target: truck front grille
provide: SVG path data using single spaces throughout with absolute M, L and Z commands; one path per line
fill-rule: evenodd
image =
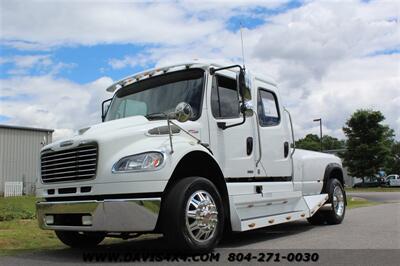
M 81 180 L 85 180 L 94 178 L 96 174 L 98 150 L 97 145 L 93 144 L 87 144 L 75 148 L 59 151 L 50 151 L 52 150 L 43 151 L 41 155 L 41 178 L 44 183 L 72 181 Z

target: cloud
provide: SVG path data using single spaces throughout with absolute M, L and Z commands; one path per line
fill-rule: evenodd
M 137 66 L 139 66 L 143 68 L 149 67 L 149 64 L 153 63 L 153 62 L 149 56 L 152 56 L 148 53 L 143 53 L 145 54 L 141 54 L 133 56 L 132 55 L 128 55 L 121 59 L 115 58 L 111 58 L 108 62 L 109 65 L 114 69 L 120 69 L 128 67 L 133 68 Z
M 92 45 L 102 43 L 151 43 L 176 44 L 188 42 L 206 37 L 210 33 L 221 29 L 222 24 L 216 19 L 201 20 L 187 13 L 179 6 L 164 2 L 156 2 L 148 4 L 142 2 L 122 1 L 59 1 L 55 2 L 29 1 L 7 1 L 2 3 L 2 39 L 11 45 L 15 42 L 17 48 L 20 44 L 45 45 L 49 47 L 64 45 Z
M 55 138 L 70 136 L 74 130 L 78 129 L 85 126 L 101 122 L 101 112 L 100 105 L 103 100 L 111 96 L 105 92 L 105 88 L 111 84 L 112 80 L 106 76 L 86 84 L 78 84 L 63 79 L 59 79 L 49 75 L 44 76 L 34 76 L 16 77 L 9 79 L 0 80 L 0 90 L 2 97 L 21 95 L 29 96 L 23 101 L 2 100 L 0 107 L 0 115 L 9 117 L 12 124 L 55 129 Z
M 61 69 L 74 68 L 75 64 L 70 63 L 54 62 L 52 59 L 52 55 L 48 54 L 41 54 L 39 55 L 18 55 L 14 56 L 0 57 L 0 65 L 8 64 L 10 65 L 5 72 L 10 75 L 28 75 L 32 71 L 42 74 L 48 74 L 53 75 L 58 74 Z
M 289 2 L 285 0 L 262 1 L 258 0 L 184 1 L 178 1 L 173 3 L 165 1 L 159 1 L 149 2 L 120 0 L 114 1 L 69 1 L 65 0 L 57 1 L 29 1 L 16 0 L 14 1 L 2 1 L 2 44 L 24 50 L 45 50 L 55 47 L 69 45 L 88 45 L 116 43 L 121 43 L 175 45 L 199 41 L 223 30 L 228 19 L 237 14 L 247 14 L 252 17 L 256 15 L 250 11 L 256 8 L 273 9 L 284 6 Z
M 267 24 L 261 29 L 262 37 L 253 52 L 253 56 L 264 60 L 279 59 L 307 66 L 318 80 L 333 63 L 351 57 L 360 57 L 383 48 L 388 49 L 400 46 L 400 28 L 397 21 L 389 19 L 398 16 L 399 9 L 395 2 L 375 2 L 368 4 L 361 3 L 357 1 L 348 1 L 345 9 L 342 2 L 327 2 L 317 1 L 270 19 L 271 24 Z
M 325 126 L 324 130 L 327 134 L 331 134 L 340 137 L 344 137 L 343 133 L 341 129 L 346 121 L 355 110 L 360 109 L 369 109 L 380 110 L 385 116 L 387 120 L 383 121 L 396 131 L 397 139 L 400 139 L 400 125 L 399 121 L 400 113 L 400 67 L 399 63 L 400 59 L 400 55 L 384 55 L 380 56 L 345 60 L 331 67 L 320 83 L 314 84 L 319 87 L 310 88 L 313 93 L 300 101 L 291 103 L 291 109 L 294 114 L 294 120 L 297 125 L 297 133 L 298 137 L 304 136 L 308 132 L 318 132 L 313 124 L 312 119 L 322 117 Z
M 23 55 L 25 56 L 17 55 L 19 56 L 6 57 L 2 57 L 0 60 L 0 65 L 3 64 L 12 64 L 13 68 L 8 71 L 8 74 L 14 75 L 18 75 L 27 74 L 29 70 L 33 68 L 44 69 L 48 68 L 49 66 L 53 64 L 52 59 L 51 61 L 50 55 Z
M 47 66 L 51 64 L 52 64 L 52 62 L 49 55 L 32 55 L 28 56 L 17 56 L 13 57 L 13 59 L 14 63 L 17 68 L 30 68 L 34 66 L 35 65 Z

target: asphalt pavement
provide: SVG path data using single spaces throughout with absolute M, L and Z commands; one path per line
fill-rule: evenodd
M 391 203 L 396 202 L 400 202 L 400 192 L 348 192 L 347 195 L 363 198 L 371 201 L 380 202 Z
M 228 238 L 223 240 L 215 251 L 221 254 L 221 261 L 225 264 L 231 264 L 228 260 L 228 253 L 248 253 L 257 254 L 261 252 L 271 252 L 285 254 L 289 252 L 310 252 L 319 254 L 319 262 L 330 265 L 336 265 L 344 263 L 355 265 L 395 265 L 400 259 L 400 202 L 398 203 L 390 203 L 347 210 L 345 219 L 341 225 L 312 226 L 303 220 L 242 233 L 235 234 Z M 77 265 L 87 265 L 83 260 L 83 252 L 108 253 L 118 253 L 155 250 L 163 250 L 169 246 L 162 237 L 156 237 L 143 240 L 131 240 L 116 244 L 101 245 L 96 250 L 73 250 L 69 249 L 41 251 L 33 253 L 29 252 L 0 258 L 0 265 L 38 265 L 42 266 L 69 263 Z M 172 262 L 168 265 L 186 265 L 187 263 Z M 393 201 L 394 194 L 384 201 Z M 241 265 L 250 265 L 245 261 L 241 261 Z M 380 195 L 380 199 L 388 197 Z M 279 262 L 283 266 L 286 262 Z M 161 266 L 165 262 L 159 262 Z

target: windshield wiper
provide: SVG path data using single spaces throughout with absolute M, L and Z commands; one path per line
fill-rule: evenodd
M 151 113 L 144 116 L 149 120 L 154 119 L 162 119 L 167 118 L 167 115 L 164 113 Z

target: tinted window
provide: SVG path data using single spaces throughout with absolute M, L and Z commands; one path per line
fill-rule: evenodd
M 239 100 L 238 96 L 236 80 L 232 79 L 222 76 L 217 75 L 214 80 L 214 84 L 213 84 L 211 96 L 211 106 L 214 117 L 219 118 L 234 118 L 239 117 Z
M 259 90 L 258 105 L 258 111 L 259 121 L 261 126 L 271 126 L 278 125 L 280 121 L 280 117 L 278 105 L 276 98 L 276 96 L 271 92 L 263 90 Z
M 146 116 L 150 114 L 165 113 L 173 112 L 178 103 L 185 102 L 191 105 L 193 112 L 193 116 L 190 120 L 195 120 L 199 118 L 201 110 L 201 106 L 203 91 L 203 81 L 204 71 L 200 69 L 191 69 L 188 70 L 173 72 L 146 79 L 132 84 L 120 89 L 116 94 L 107 113 L 106 121 L 139 115 Z M 166 119 L 161 116 L 157 119 Z

